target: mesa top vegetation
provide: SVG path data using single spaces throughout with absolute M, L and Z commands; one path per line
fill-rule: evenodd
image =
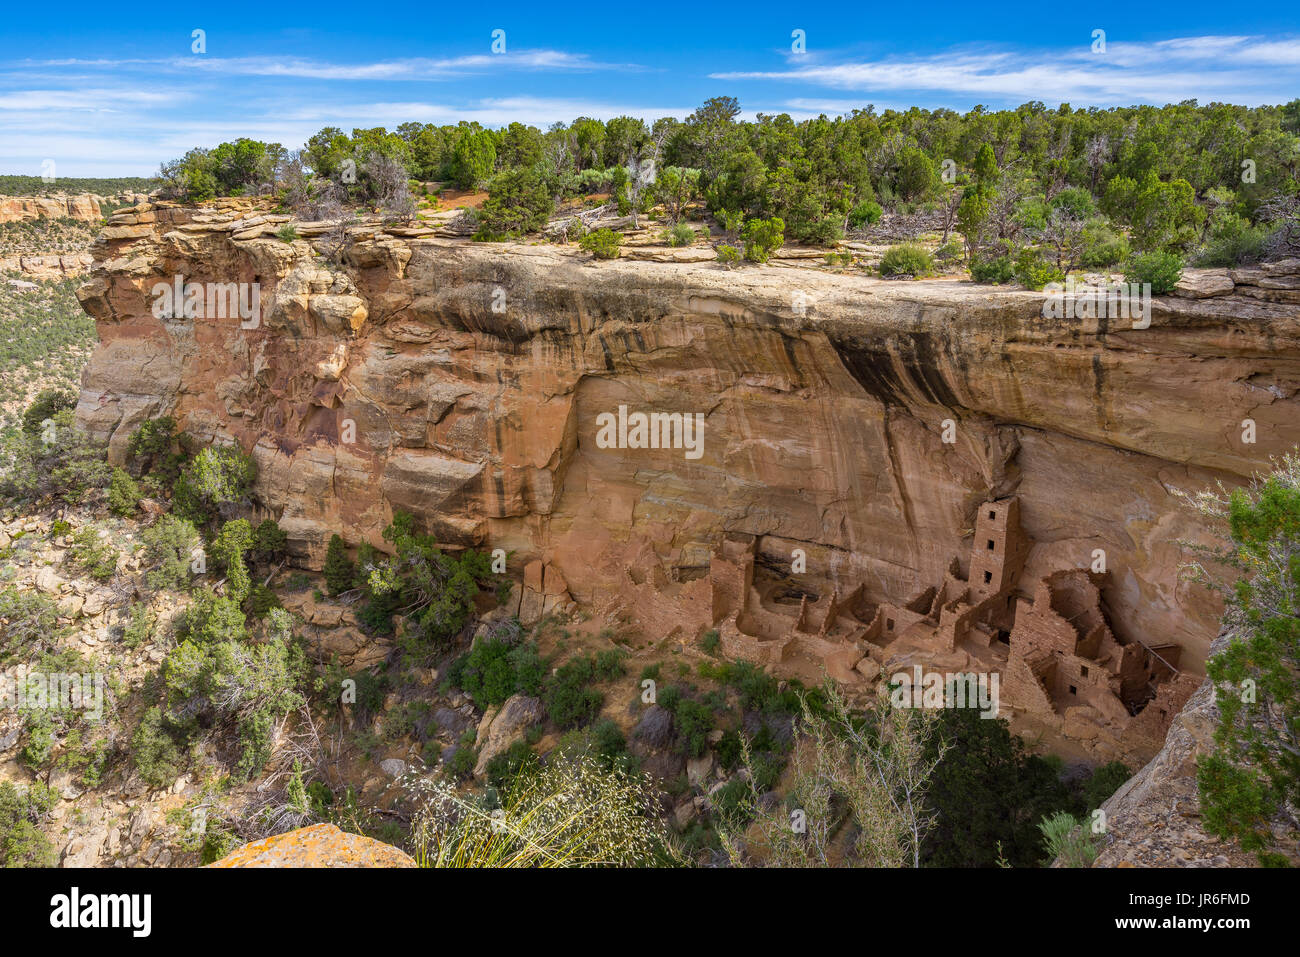
M 516 122 L 497 130 L 466 122 L 453 126 L 410 123 L 388 129 L 323 129 L 298 150 L 244 138 L 209 149 L 197 148 L 159 170 L 169 196 L 194 201 L 230 194 L 276 193 L 295 213 L 318 215 L 362 203 L 401 217 L 414 212 L 410 183 L 488 190 L 489 198 L 475 211 L 479 240 L 523 235 L 544 225 L 556 202 L 583 196 L 611 200 L 623 215 L 661 206 L 670 222 L 709 215 L 731 233 L 748 219 L 780 220 L 788 240 L 825 246 L 875 222 L 883 212 L 930 214 L 947 243 L 951 231 L 960 233 L 971 265 L 1011 254 L 1027 242 L 1045 250 L 1061 270 L 1119 264 L 1136 252 L 1194 257 L 1201 265 L 1227 265 L 1300 251 L 1300 98 L 1285 105 L 1250 108 L 1216 103 L 1098 109 L 1028 103 L 1013 110 L 856 110 L 847 115 L 797 121 L 783 113 L 740 122 L 738 100 L 722 96 L 706 102 L 686 119 L 582 118 L 542 130 Z

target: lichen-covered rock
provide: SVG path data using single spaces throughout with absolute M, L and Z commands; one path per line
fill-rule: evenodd
M 347 867 L 416 867 L 414 859 L 400 849 L 366 837 L 341 831 L 332 824 L 318 824 L 246 844 L 209 866 L 219 868 L 242 867 L 317 867 L 324 868 Z

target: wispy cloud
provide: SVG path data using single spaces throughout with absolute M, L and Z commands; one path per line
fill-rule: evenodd
M 716 72 L 709 75 L 716 80 L 762 80 L 792 82 L 860 93 L 922 91 L 963 99 L 1032 99 L 1105 105 L 1176 102 L 1184 99 L 1223 100 L 1252 104 L 1288 101 L 1300 91 L 1300 37 L 1204 36 L 1144 43 L 1110 42 L 1103 52 L 1093 52 L 1087 45 L 1068 49 L 1033 49 L 963 48 L 932 55 L 835 62 L 821 59 L 799 66 L 800 57 L 790 57 L 789 66 L 781 70 Z
M 18 111 L 29 112 L 66 110 L 99 112 L 113 111 L 124 105 L 157 107 L 174 103 L 184 98 L 183 94 L 126 89 L 99 89 L 84 88 L 75 90 L 21 90 L 0 94 L 0 111 Z
M 636 64 L 599 62 L 586 55 L 556 50 L 543 49 L 493 54 L 478 54 L 441 58 L 408 58 L 363 62 L 330 61 L 310 58 L 269 56 L 225 57 L 198 55 L 152 59 L 127 58 L 117 59 L 85 59 L 71 58 L 28 62 L 31 68 L 75 68 L 110 70 L 160 69 L 217 74 L 224 76 L 261 76 L 329 80 L 419 81 L 498 71 L 640 71 L 646 68 Z

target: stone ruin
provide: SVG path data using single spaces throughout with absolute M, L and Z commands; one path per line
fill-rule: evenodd
M 1019 525 L 1019 500 L 1013 497 L 983 503 L 977 515 L 967 577 L 962 577 L 956 556 L 942 582 L 922 590 L 903 603 L 873 599 L 862 583 L 845 594 L 837 589 L 812 601 L 804 594 L 794 606 L 776 581 L 761 583 L 754 579 L 759 540 L 752 536 L 730 535 L 712 555 L 707 578 L 711 594 L 711 622 L 728 657 L 754 662 L 782 675 L 816 681 L 827 675 L 853 691 L 866 691 L 879 678 L 919 665 L 930 671 L 1000 674 L 1000 713 L 1018 732 L 1036 734 L 1093 758 L 1119 758 L 1142 763 L 1160 749 L 1172 719 L 1201 682 L 1201 676 L 1179 670 L 1181 646 L 1122 639 L 1112 632 L 1104 610 L 1101 590 L 1107 575 L 1080 568 L 1057 569 L 1033 584 L 1031 597 L 1017 590 L 1032 543 Z

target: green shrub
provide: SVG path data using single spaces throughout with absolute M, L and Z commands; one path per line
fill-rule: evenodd
M 618 768 L 629 771 L 632 757 L 628 754 L 626 738 L 617 723 L 610 719 L 601 719 L 593 724 L 589 731 L 590 746 L 601 766 L 607 770 Z
M 177 627 L 178 635 L 187 638 L 200 645 L 208 645 L 224 642 L 239 642 L 246 638 L 246 617 L 239 603 L 230 597 L 217 594 L 210 587 L 195 591 L 193 603 L 180 617 Z
M 601 228 L 592 231 L 583 236 L 579 243 L 581 248 L 592 253 L 595 258 L 605 260 L 610 260 L 618 257 L 623 240 L 622 235 L 608 228 Z
M 183 590 L 188 587 L 199 538 L 198 532 L 188 520 L 165 514 L 157 523 L 141 532 L 141 537 L 145 546 L 146 581 L 151 588 L 158 590 L 170 589 Z
M 154 620 L 145 603 L 141 602 L 134 604 L 131 608 L 130 617 L 123 630 L 123 641 L 128 649 L 135 650 L 150 642 L 153 636 Z
M 340 535 L 334 534 L 329 541 L 323 571 L 330 597 L 335 597 L 353 588 L 357 573 L 356 567 L 347 554 L 346 546 Z
M 584 657 L 569 662 L 558 669 L 547 681 L 544 692 L 544 704 L 551 719 L 561 730 L 588 724 L 598 715 L 604 700 L 602 693 L 589 686 L 595 676 L 594 662 L 590 658 Z
M 175 420 L 168 416 L 144 421 L 131 435 L 126 452 L 127 464 L 135 476 L 147 475 L 156 480 L 159 485 L 169 490 L 178 479 L 186 457 L 176 450 Z
M 1220 213 L 1214 217 L 1207 241 L 1196 258 L 1197 265 L 1205 267 L 1232 267 L 1257 262 L 1262 257 L 1269 230 L 1263 227 L 1253 226 L 1247 219 L 1234 213 Z
M 1065 282 L 1065 275 L 1061 270 L 1044 259 L 1038 251 L 1029 247 L 1024 247 L 1015 258 L 1014 271 L 1016 281 L 1030 290 L 1041 290 L 1049 283 Z
M 540 683 L 540 668 L 534 645 L 514 647 L 506 641 L 494 638 L 481 640 L 459 661 L 451 677 L 454 683 L 473 698 L 476 706 L 482 710 L 494 705 L 500 705 L 515 693 L 536 694 Z M 521 675 L 519 665 L 525 666 Z
M 1172 292 L 1181 278 L 1183 267 L 1183 260 L 1177 254 L 1163 251 L 1153 251 L 1136 255 L 1131 259 L 1125 272 L 1126 281 L 1132 283 L 1150 283 L 1153 295 L 1164 295 Z
M 283 608 L 283 603 L 273 590 L 259 582 L 255 582 L 250 586 L 245 604 L 250 615 L 260 619 L 265 618 L 272 609 Z
M 722 209 L 715 212 L 717 220 L 721 224 L 724 231 L 729 234 L 736 234 L 742 229 L 744 221 L 741 211 Z
M 682 247 L 691 245 L 696 240 L 696 231 L 686 223 L 679 222 L 663 231 L 663 237 L 668 244 L 673 247 Z
M 485 768 L 486 779 L 489 785 L 500 790 L 508 789 L 516 777 L 522 772 L 534 770 L 540 766 L 536 755 L 524 740 L 516 740 L 505 750 L 499 753 L 489 760 Z
M 701 649 L 710 655 L 716 655 L 721 645 L 721 637 L 719 631 L 715 629 L 710 629 L 704 633 L 701 639 Z
M 964 255 L 964 247 L 962 243 L 956 239 L 952 239 L 943 245 L 933 254 L 936 261 L 948 263 L 958 260 Z
M 223 505 L 241 504 L 245 501 L 256 475 L 256 465 L 253 459 L 236 446 L 210 446 L 203 449 L 184 467 L 175 486 L 174 505 L 179 514 L 197 523 L 204 523 L 213 519 Z
M 905 243 L 889 247 L 882 257 L 880 264 L 881 276 L 892 276 L 909 275 L 917 278 L 930 275 L 934 272 L 934 261 L 932 255 L 925 248 L 913 243 Z
M 38 499 L 48 496 L 79 506 L 91 490 L 108 485 L 111 471 L 105 460 L 104 447 L 91 441 L 86 433 L 77 426 L 73 411 L 65 409 L 54 413 L 40 425 L 39 434 L 33 435 L 17 430 L 0 431 L 0 496 L 15 500 Z
M 273 519 L 264 519 L 254 530 L 253 539 L 250 550 L 251 554 L 256 561 L 268 565 L 283 557 L 287 546 L 288 536 Z
M 296 241 L 299 237 L 296 227 L 289 223 L 285 223 L 276 231 L 276 235 L 282 242 L 289 243 Z
M 24 745 L 19 753 L 19 760 L 34 774 L 42 774 L 49 765 L 55 744 L 53 720 L 48 710 L 35 710 L 27 713 L 25 717 L 24 736 Z
M 495 177 L 489 187 L 489 197 L 478 210 L 478 228 L 474 236 L 477 241 L 497 240 L 520 235 L 543 228 L 554 208 L 552 196 L 532 168 L 505 169 Z
M 1118 790 L 1132 775 L 1131 770 L 1120 761 L 1112 761 L 1093 770 L 1084 786 L 1082 797 L 1085 811 L 1089 812 L 1098 808 Z
M 867 200 L 856 205 L 850 212 L 848 217 L 849 228 L 861 230 L 879 221 L 883 213 L 882 206 L 873 200 Z
M 182 767 L 182 755 L 172 725 L 167 721 L 162 709 L 155 705 L 145 712 L 132 738 L 131 756 L 132 766 L 141 779 L 154 788 L 169 787 L 179 775 Z
M 1097 841 L 1088 830 L 1085 822 L 1079 821 L 1067 812 L 1060 812 L 1042 820 L 1038 826 L 1044 836 L 1048 856 L 1045 864 L 1059 858 L 1064 866 L 1072 868 L 1089 867 L 1095 861 L 1100 848 Z
M 624 664 L 626 653 L 620 649 L 610 649 L 599 652 L 595 657 L 592 671 L 599 681 L 610 681 L 626 675 L 626 668 Z
M 742 742 L 738 731 L 734 729 L 727 729 L 719 740 L 715 748 L 719 764 L 724 770 L 730 771 L 735 769 L 740 763 L 743 756 Z
M 85 526 L 74 535 L 68 553 L 69 562 L 81 569 L 94 580 L 102 582 L 112 579 L 116 571 L 118 554 L 112 545 L 92 526 Z
M 473 746 L 472 741 L 468 744 L 462 741 L 445 764 L 445 771 L 451 777 L 457 780 L 466 780 L 472 775 L 477 762 L 477 751 Z
M 74 409 L 77 401 L 76 395 L 71 389 L 55 387 L 42 390 L 24 411 L 22 419 L 22 431 L 34 437 L 40 434 L 45 423 L 53 418 L 57 412 Z
M 0 633 L 5 640 L 0 645 L 0 662 L 12 660 L 24 661 L 40 650 L 52 647 L 63 635 L 66 629 L 58 625 L 59 612 L 57 604 L 45 595 L 34 591 L 21 590 L 12 586 L 0 587 Z
M 1083 232 L 1083 245 L 1079 260 L 1083 267 L 1096 269 L 1114 266 L 1128 259 L 1130 255 L 1130 247 L 1127 238 L 1115 232 L 1103 218 L 1089 221 Z
M 724 244 L 717 246 L 717 261 L 727 268 L 733 268 L 742 261 L 742 252 L 736 247 L 731 245 Z
M 300 689 L 307 674 L 306 656 L 285 630 L 257 644 L 243 643 L 243 615 L 230 599 L 209 594 L 201 595 L 187 616 L 184 641 L 165 659 L 162 672 L 170 712 L 190 715 L 205 728 L 216 728 L 237 741 L 237 759 L 231 772 L 238 780 L 246 780 L 259 771 L 270 757 L 273 734 L 282 717 L 306 703 Z
M 708 735 L 714 726 L 714 715 L 707 706 L 693 699 L 682 697 L 673 710 L 674 724 L 677 731 L 677 747 L 691 757 L 701 757 L 708 748 Z
M 39 825 L 53 809 L 57 801 L 57 795 L 43 784 L 37 782 L 21 790 L 6 780 L 0 780 L 0 868 L 54 867 L 58 861 L 55 849 Z
M 125 517 L 135 514 L 138 509 L 142 494 L 139 486 L 126 471 L 120 468 L 113 468 L 108 493 L 108 502 L 109 510 L 115 514 Z
M 784 245 L 785 222 L 779 217 L 772 217 L 768 219 L 752 219 L 746 223 L 742 231 L 742 238 L 744 242 L 744 259 L 765 264 L 773 253 Z

